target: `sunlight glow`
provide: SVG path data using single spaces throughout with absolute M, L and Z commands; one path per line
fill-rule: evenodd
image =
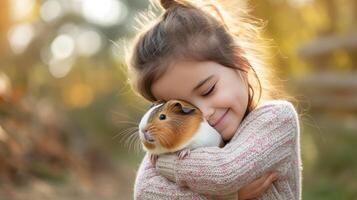
M 293 7 L 299 8 L 310 4 L 314 2 L 314 0 L 288 0 L 288 3 Z
M 11 18 L 15 21 L 17 21 L 22 20 L 30 15 L 35 5 L 36 1 L 34 0 L 12 0 L 11 3 Z
M 111 26 L 121 22 L 124 20 L 127 14 L 127 8 L 125 4 L 118 0 L 82 0 L 82 12 L 85 18 L 89 21 L 100 25 L 107 26 Z

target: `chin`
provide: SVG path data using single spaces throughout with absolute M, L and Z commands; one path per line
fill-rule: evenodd
M 231 132 L 233 131 L 230 131 L 226 129 L 226 130 L 223 131 L 222 134 L 221 134 L 224 141 L 228 141 L 231 140 L 232 136 L 233 138 L 234 133 Z
M 226 130 L 225 128 L 221 134 L 224 141 L 230 141 L 233 137 L 238 129 L 238 126 L 229 126 L 231 127 L 227 127 Z

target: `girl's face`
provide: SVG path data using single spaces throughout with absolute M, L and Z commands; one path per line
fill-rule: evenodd
M 199 108 L 210 125 L 214 127 L 222 136 L 225 141 L 230 140 L 238 129 L 239 125 L 243 118 L 247 108 L 248 102 L 248 87 L 246 83 L 242 78 L 238 70 L 232 69 L 211 61 L 204 62 L 184 61 L 180 61 L 173 64 L 163 76 L 152 85 L 152 93 L 157 99 L 167 101 L 173 99 L 185 100 Z

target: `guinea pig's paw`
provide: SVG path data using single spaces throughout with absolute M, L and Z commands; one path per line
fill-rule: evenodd
M 156 164 L 157 158 L 158 160 L 158 155 L 152 154 L 150 156 L 150 160 L 153 165 L 155 166 Z
M 185 157 L 190 155 L 191 152 L 190 149 L 185 149 L 181 150 L 179 153 L 178 151 L 178 156 L 180 160 L 184 159 Z

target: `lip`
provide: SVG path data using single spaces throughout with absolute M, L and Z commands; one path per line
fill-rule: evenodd
M 143 142 L 154 143 L 155 141 L 154 137 L 151 135 L 147 133 L 144 133 L 146 132 L 140 130 L 139 132 L 139 136 L 140 138 Z
M 222 116 L 213 126 L 213 127 L 217 127 L 218 124 L 219 126 L 219 124 L 227 114 L 229 110 L 228 108 L 226 111 Z

